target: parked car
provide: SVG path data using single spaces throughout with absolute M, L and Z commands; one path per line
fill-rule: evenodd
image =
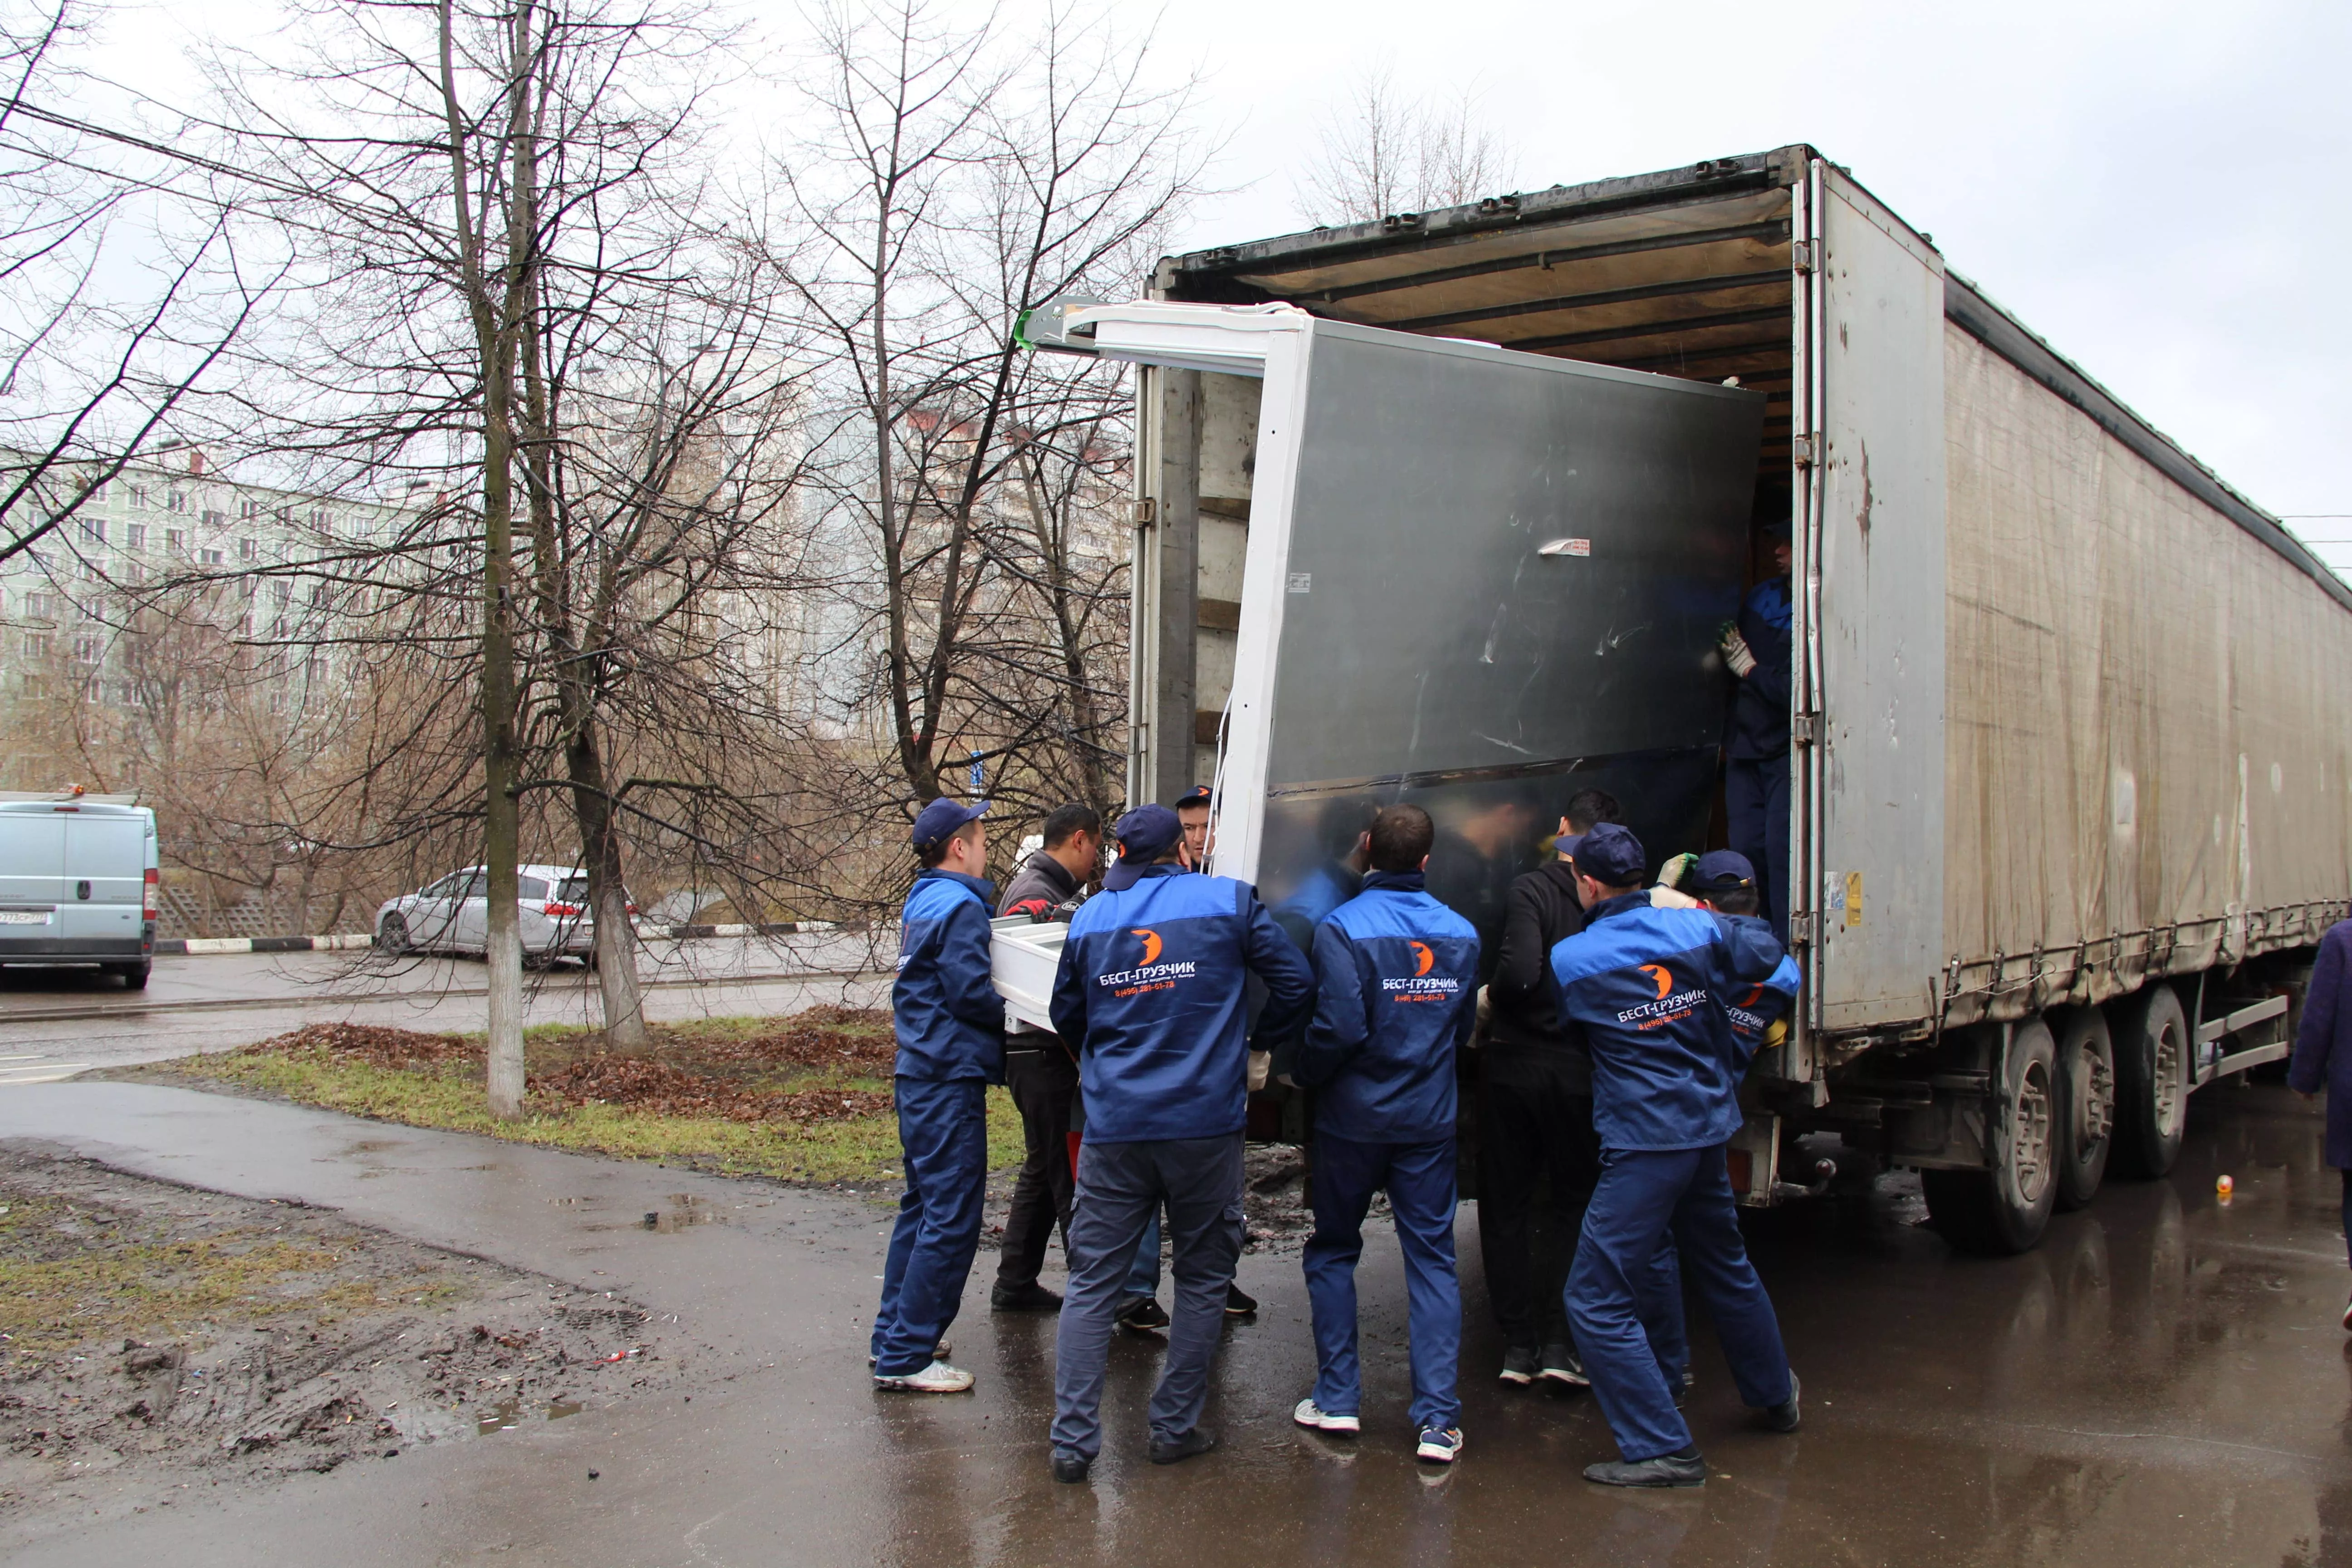
M 96 966 L 138 991 L 148 984 L 156 930 L 159 887 L 158 836 L 153 811 L 130 804 L 131 797 L 9 793 L 0 795 L 0 964 Z
M 478 953 L 486 951 L 488 924 L 487 868 L 477 866 L 457 870 L 415 892 L 390 900 L 378 910 L 375 942 L 379 951 L 394 955 L 413 952 Z M 526 865 L 519 868 L 519 900 L 522 947 L 526 962 L 546 962 L 573 956 L 585 963 L 593 963 L 593 925 L 585 869 L 572 867 Z

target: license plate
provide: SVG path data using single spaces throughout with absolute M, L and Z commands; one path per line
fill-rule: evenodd
M 0 924 L 16 925 L 45 925 L 48 920 L 48 912 L 34 910 L 0 910 Z

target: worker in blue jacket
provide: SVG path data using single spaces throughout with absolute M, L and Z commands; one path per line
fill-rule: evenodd
M 1778 1045 L 1787 1031 L 1784 1017 L 1802 976 L 1793 959 L 1785 955 L 1771 976 L 1725 1000 L 1727 1020 L 1732 1031 L 1743 1071 L 1761 1046 Z M 1760 913 L 1760 897 L 1758 874 L 1749 861 L 1737 851 L 1720 850 L 1698 858 L 1685 889 L 1706 908 L 1727 915 L 1755 917 Z
M 1730 845 L 1756 868 L 1760 909 L 1785 947 L 1789 915 L 1790 763 L 1793 637 L 1792 548 L 1788 524 L 1778 521 L 1766 529 L 1775 573 L 1752 587 L 1721 644 L 1727 663 L 1737 679 L 1727 739 L 1726 805 Z
M 1565 1292 L 1571 1331 L 1623 1458 L 1587 1467 L 1585 1479 L 1606 1485 L 1689 1488 L 1704 1484 L 1706 1467 L 1680 1415 L 1645 1316 L 1663 1241 L 1672 1233 L 1682 1270 L 1706 1303 L 1741 1396 L 1777 1432 L 1799 1427 L 1798 1392 L 1770 1302 L 1745 1252 L 1723 1147 L 1743 1121 L 1736 1092 L 1748 1058 L 1728 1021 L 1727 1002 L 1755 986 L 1784 984 L 1783 951 L 1762 921 L 1699 909 L 1654 908 L 1643 884 L 1646 856 L 1632 832 L 1604 824 L 1581 836 L 1572 852 L 1588 926 L 1554 947 L 1551 963 L 1564 1013 L 1584 1026 L 1593 1065 L 1595 1117 L 1603 1159 Z
M 1056 1033 L 1079 1049 L 1085 1125 L 1066 1243 L 1070 1278 L 1057 1333 L 1052 1470 L 1058 1480 L 1084 1481 L 1101 1446 L 1099 1407 L 1113 1313 L 1145 1224 L 1163 1204 L 1172 1246 L 1173 1311 L 1162 1375 L 1149 1405 L 1151 1461 L 1171 1464 L 1213 1448 L 1216 1439 L 1198 1426 L 1243 1236 L 1243 1136 L 1249 1071 L 1244 981 L 1255 974 L 1267 993 L 1256 1026 L 1259 1038 L 1276 1039 L 1293 1032 L 1313 1005 L 1314 980 L 1307 963 L 1245 883 L 1190 872 L 1180 818 L 1168 807 L 1149 804 L 1124 816 L 1115 828 L 1121 854 L 1104 878 L 1103 891 L 1078 910 L 1066 939 L 1049 1011 Z
M 1427 811 L 1402 804 L 1380 810 L 1368 832 L 1369 873 L 1360 892 L 1318 924 L 1312 941 L 1318 1002 L 1293 1069 L 1297 1083 L 1317 1089 L 1311 1201 L 1316 1224 L 1303 1258 L 1318 1363 L 1315 1389 L 1293 1411 L 1298 1426 L 1349 1436 L 1360 1431 L 1360 1382 L 1355 1271 L 1364 1247 L 1361 1228 L 1374 1192 L 1387 1192 L 1407 1275 L 1413 1425 L 1419 1458 L 1451 1464 L 1463 1447 L 1456 1383 L 1462 1318 L 1454 1241 L 1456 1199 L 1455 1059 L 1475 1025 L 1479 944 L 1470 922 L 1427 893 L 1423 880 L 1435 830 Z
M 921 868 L 905 905 L 892 1001 L 898 1047 L 893 1083 L 907 1183 L 887 1255 L 882 1296 L 871 1335 L 872 1375 L 878 1389 L 948 1394 L 971 1388 L 973 1376 L 944 1361 L 942 1339 L 957 1313 L 978 1244 L 986 1173 L 985 1086 L 1003 1083 L 1003 1003 L 991 983 L 991 918 L 995 906 L 993 885 L 980 876 L 986 863 L 985 802 L 966 806 L 940 797 L 919 814 L 910 835 Z

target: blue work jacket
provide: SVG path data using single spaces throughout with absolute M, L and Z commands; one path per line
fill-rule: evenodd
M 994 887 L 988 881 L 938 868 L 919 874 L 903 909 L 899 958 L 891 998 L 897 1043 L 896 1077 L 935 1081 L 976 1079 L 1003 1084 L 1004 1004 L 992 984 L 991 915 L 994 906 Z
M 1106 1143 L 1210 1138 L 1240 1132 L 1244 1123 L 1248 1068 L 1244 979 L 1253 973 L 1264 983 L 1267 995 L 1257 1023 L 1258 1038 L 1271 1041 L 1291 1034 L 1314 1004 L 1314 979 L 1307 963 L 1246 884 L 1156 864 L 1128 889 L 1099 893 L 1078 909 L 1065 942 L 1049 1011 L 1057 1034 L 1079 1051 L 1087 1141 Z
M 2288 1074 L 2289 1087 L 2305 1095 L 2326 1091 L 2325 1162 L 2332 1167 L 2352 1171 L 2352 920 L 2334 925 L 2323 937 L 2303 1005 Z
M 1752 1059 L 1771 1025 L 1787 1010 L 1801 983 L 1801 973 L 1794 960 L 1784 955 L 1768 980 L 1745 987 L 1735 987 L 1730 999 L 1723 1004 L 1738 1053 L 1738 1063 L 1743 1070 Z
M 1735 760 L 1767 759 L 1786 754 L 1790 748 L 1790 715 L 1793 650 L 1792 633 L 1793 615 L 1790 579 L 1777 575 L 1756 584 L 1745 599 L 1737 622 L 1741 637 L 1757 660 L 1756 668 L 1740 680 L 1734 697 L 1727 751 Z
M 1317 1129 L 1353 1142 L 1374 1143 L 1422 1142 L 1454 1137 L 1456 1113 L 1455 1056 L 1475 1026 L 1479 942 L 1468 921 L 1425 892 L 1422 873 L 1371 873 L 1361 893 L 1338 908 L 1315 929 L 1313 955 L 1318 1000 L 1291 1075 L 1301 1084 L 1317 1089 Z
M 1587 928 L 1555 945 L 1550 962 L 1565 1014 L 1584 1025 L 1592 1061 L 1596 1127 L 1604 1149 L 1665 1151 L 1715 1146 L 1727 1140 L 1743 1121 L 1736 1092 L 1750 1050 L 1735 1037 L 1726 1004 L 1760 983 L 1771 988 L 1783 973 L 1784 953 L 1766 921 L 1700 910 L 1653 908 L 1646 889 L 1606 900 L 1589 909 Z

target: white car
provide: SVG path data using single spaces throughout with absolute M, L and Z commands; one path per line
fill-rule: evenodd
M 414 952 L 478 953 L 487 950 L 487 868 L 478 866 L 456 871 L 417 891 L 390 900 L 378 910 L 374 942 L 379 952 L 394 955 Z M 519 868 L 519 905 L 523 952 L 527 962 L 543 962 L 567 956 L 593 963 L 593 922 L 588 898 L 588 874 L 581 868 L 526 864 Z

